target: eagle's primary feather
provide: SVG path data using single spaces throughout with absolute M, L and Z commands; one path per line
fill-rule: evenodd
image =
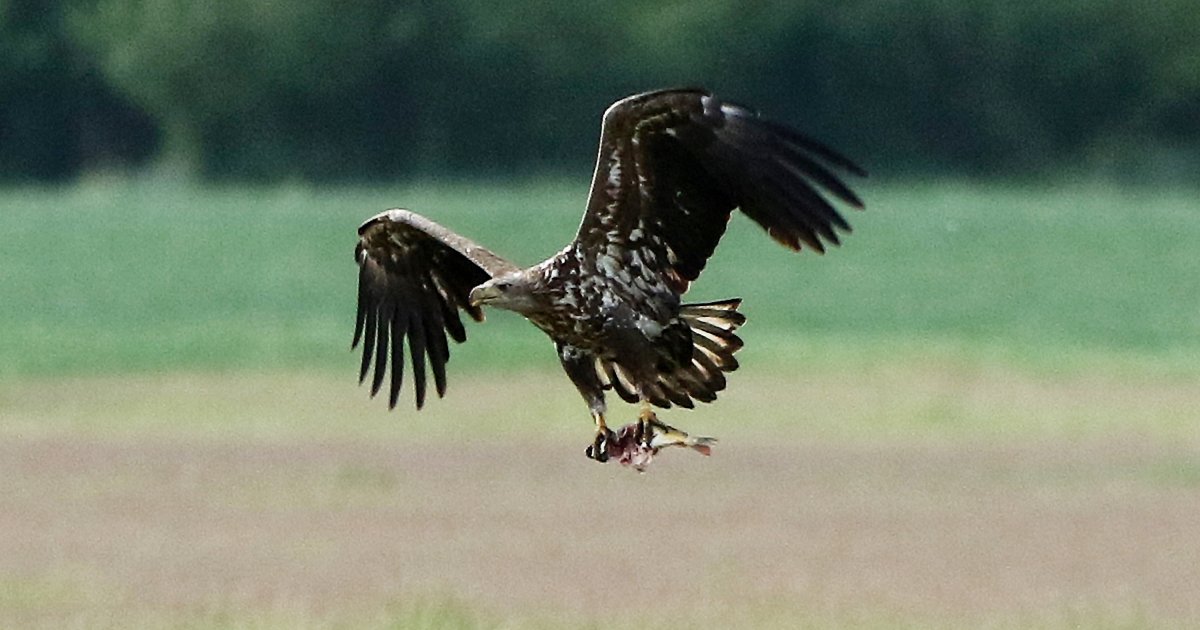
M 409 341 L 417 408 L 423 406 L 426 390 L 426 356 L 433 372 L 437 394 L 444 395 L 446 386 L 445 365 L 450 356 L 446 332 L 459 344 L 467 339 L 459 314 L 463 310 L 475 321 L 483 321 L 482 309 L 468 303 L 468 294 L 472 288 L 498 274 L 516 271 L 518 267 L 486 249 L 426 218 L 405 210 L 393 209 L 373 217 L 360 226 L 355 258 L 360 267 L 356 324 L 352 347 L 364 340 L 360 379 L 365 379 L 374 357 L 375 367 L 371 390 L 373 396 L 381 388 L 390 356 L 392 366 L 388 405 L 395 407 L 403 379 L 404 339 Z
M 781 125 L 764 120 L 748 108 L 722 101 L 700 89 L 648 92 L 617 101 L 604 114 L 598 156 L 587 205 L 575 239 L 550 259 L 524 269 L 430 220 L 406 210 L 388 210 L 362 224 L 355 256 L 360 268 L 358 311 L 353 345 L 364 344 L 360 376 L 364 381 L 374 364 L 371 395 L 381 390 L 390 360 L 389 404 L 394 407 L 403 381 L 404 347 L 407 340 L 418 409 L 426 399 L 426 365 L 432 371 L 438 395 L 444 395 L 450 338 L 460 343 L 467 337 L 459 313 L 482 321 L 481 303 L 519 312 L 549 335 L 557 345 L 562 364 L 603 429 L 604 390 L 612 390 L 625 400 L 666 407 L 713 401 L 726 384 L 724 373 L 738 368 L 733 354 L 743 345 L 735 330 L 744 322 L 737 299 L 700 304 L 682 304 L 680 298 L 706 266 L 734 209 L 740 209 L 778 242 L 795 251 L 805 247 L 821 252 L 851 228 L 830 199 L 861 209 L 862 201 L 838 178 L 837 170 L 861 176 L 866 172 L 831 149 Z

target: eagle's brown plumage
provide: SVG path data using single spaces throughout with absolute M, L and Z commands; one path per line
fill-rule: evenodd
M 459 343 L 466 339 L 459 312 L 482 321 L 481 303 L 519 312 L 556 341 L 562 365 L 583 396 L 604 433 L 604 390 L 610 389 L 626 400 L 665 407 L 713 401 L 726 384 L 724 373 L 737 368 L 733 354 L 743 345 L 735 331 L 744 321 L 737 299 L 685 306 L 679 299 L 710 258 L 734 209 L 740 208 L 776 241 L 794 250 L 807 247 L 823 253 L 827 244 L 839 244 L 838 232 L 851 229 L 827 196 L 861 209 L 862 202 L 833 172 L 837 170 L 865 176 L 859 167 L 825 146 L 701 90 L 667 90 L 631 96 L 612 105 L 604 115 L 599 151 L 587 207 L 574 241 L 550 259 L 525 270 L 422 216 L 403 210 L 389 210 L 363 223 L 355 255 L 360 266 L 359 299 L 354 345 L 364 342 L 360 379 L 365 379 L 373 362 L 372 395 L 382 387 L 389 359 L 392 365 L 389 402 L 394 407 L 403 380 L 404 346 L 407 340 L 418 409 L 425 401 L 427 363 L 439 395 L 445 394 L 448 335 Z

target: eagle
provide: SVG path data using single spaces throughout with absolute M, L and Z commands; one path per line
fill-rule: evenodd
M 546 261 L 524 268 L 413 211 L 391 208 L 360 225 L 354 255 L 359 268 L 357 312 L 352 348 L 362 344 L 360 385 L 374 368 L 369 389 L 373 398 L 388 380 L 389 408 L 395 408 L 404 380 L 406 346 L 417 410 L 426 402 L 428 368 L 439 398 L 446 393 L 449 338 L 460 344 L 468 338 L 461 314 L 482 323 L 486 306 L 517 312 L 553 339 L 561 365 L 589 408 L 596 431 L 586 456 L 604 463 L 617 436 L 606 424 L 606 390 L 639 407 L 638 436 L 649 448 L 655 408 L 694 407 L 695 402 L 711 403 L 727 385 L 725 374 L 739 368 L 734 355 L 744 344 L 735 332 L 745 321 L 739 298 L 684 304 L 681 299 L 713 253 L 734 210 L 739 208 L 775 241 L 796 252 L 806 248 L 822 253 L 852 229 L 834 204 L 863 209 L 864 204 L 837 174 L 867 175 L 862 168 L 825 145 L 702 89 L 669 89 L 631 95 L 612 104 L 603 115 L 599 149 L 585 211 L 574 239 Z

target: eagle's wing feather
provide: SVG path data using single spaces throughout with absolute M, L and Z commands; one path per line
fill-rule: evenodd
M 390 358 L 389 406 L 395 407 L 403 381 L 405 344 L 407 340 L 417 407 L 423 406 L 426 392 L 426 362 L 432 371 L 437 394 L 443 396 L 446 386 L 445 365 L 449 358 L 447 334 L 458 343 L 466 340 L 466 332 L 460 317 L 461 310 L 477 321 L 483 321 L 481 308 L 469 305 L 468 296 L 472 288 L 497 275 L 517 270 L 517 266 L 473 242 L 424 217 L 406 210 L 392 209 L 374 216 L 360 226 L 355 258 L 360 267 L 356 324 L 352 347 L 363 344 L 360 381 L 364 381 L 374 362 L 371 392 L 374 396 L 382 387 Z
M 837 230 L 850 231 L 850 226 L 825 196 L 831 196 L 860 209 L 862 202 L 834 172 L 839 170 L 863 176 L 866 172 L 833 150 L 786 127 L 762 119 L 744 107 L 722 102 L 706 92 L 698 90 L 668 90 L 632 96 L 617 102 L 605 112 L 597 162 L 588 203 L 576 240 L 588 251 L 603 251 L 613 242 L 655 250 L 659 268 L 674 289 L 682 293 L 698 276 L 721 238 L 732 210 L 738 207 L 779 242 L 796 251 L 804 245 L 823 253 L 826 244 L 839 244 Z

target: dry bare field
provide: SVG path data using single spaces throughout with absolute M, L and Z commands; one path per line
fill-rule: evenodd
M 584 459 L 588 416 L 560 375 L 524 373 L 511 381 L 458 379 L 451 396 L 418 415 L 405 408 L 389 414 L 344 380 L 320 375 L 188 375 L 54 379 L 0 385 L 0 627 L 675 627 L 740 623 L 760 627 L 1195 627 L 1200 621 L 1200 433 L 1194 423 L 1200 390 L 1189 378 L 1056 377 L 931 365 L 919 369 L 740 379 L 718 405 L 693 413 L 665 412 L 665 420 L 723 438 L 711 459 L 685 452 L 663 454 L 646 475 Z

